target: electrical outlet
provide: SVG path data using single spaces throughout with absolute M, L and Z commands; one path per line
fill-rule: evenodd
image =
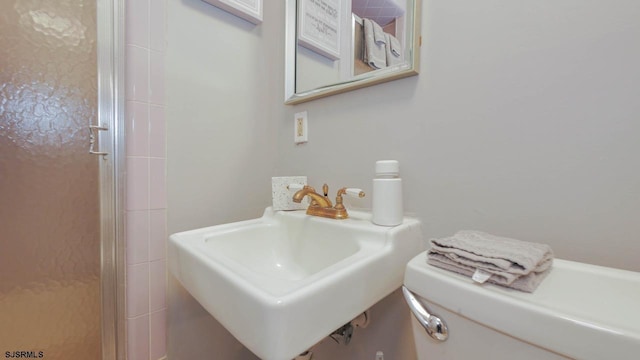
M 297 144 L 306 143 L 308 140 L 308 119 L 307 112 L 300 112 L 295 114 L 294 119 L 294 142 Z

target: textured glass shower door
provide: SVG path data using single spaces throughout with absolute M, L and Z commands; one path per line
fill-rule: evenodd
M 0 8 L 0 358 L 99 359 L 103 356 L 101 345 L 100 225 L 98 157 L 88 154 L 88 126 L 97 122 L 96 0 L 1 0 Z

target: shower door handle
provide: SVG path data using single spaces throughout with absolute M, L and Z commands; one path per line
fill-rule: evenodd
M 90 141 L 89 142 L 90 146 L 89 149 L 89 153 L 95 155 L 100 155 L 105 156 L 109 154 L 107 152 L 95 151 L 94 148 L 96 142 L 97 132 L 101 131 L 105 131 L 109 130 L 107 126 L 90 125 L 89 128 L 89 137 Z
M 423 327 L 425 329 L 429 336 L 438 341 L 446 341 L 448 337 L 448 328 L 445 322 L 431 312 L 428 308 L 418 301 L 414 295 L 404 286 L 402 286 L 402 291 L 406 301 L 411 311 L 418 321 Z

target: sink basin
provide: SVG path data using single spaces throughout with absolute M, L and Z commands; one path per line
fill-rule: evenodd
M 374 226 L 370 221 L 371 213 L 350 210 L 350 219 L 336 220 L 306 215 L 304 211 L 277 211 L 267 208 L 261 218 L 177 233 L 170 236 L 168 248 L 169 270 L 202 306 L 242 343 L 259 357 L 266 360 L 290 360 L 363 312 L 402 285 L 406 263 L 417 254 L 424 250 L 420 221 L 406 217 L 402 224 L 395 227 Z

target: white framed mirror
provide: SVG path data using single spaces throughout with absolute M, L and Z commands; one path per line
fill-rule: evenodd
M 286 0 L 285 69 L 285 104 L 294 104 L 303 102 L 418 74 L 419 70 L 419 55 L 421 42 L 420 29 L 421 0 Z

